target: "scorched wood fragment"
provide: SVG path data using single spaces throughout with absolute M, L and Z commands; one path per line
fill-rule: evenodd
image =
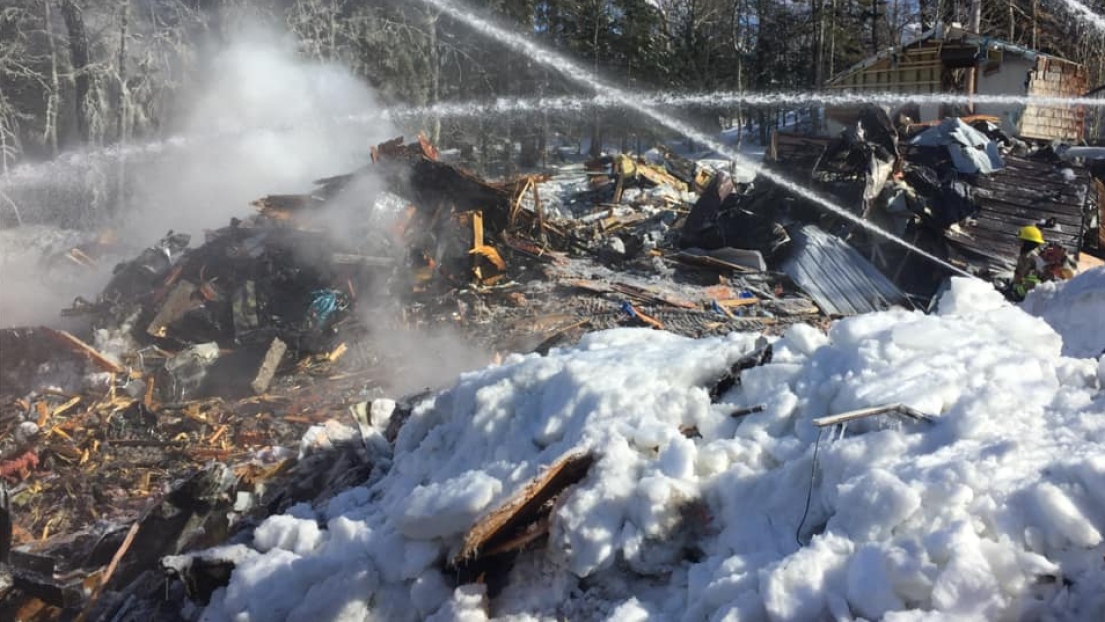
M 511 566 L 510 557 L 527 545 L 545 537 L 548 533 L 553 506 L 556 499 L 570 487 L 586 477 L 595 460 L 591 452 L 572 452 L 556 461 L 537 476 L 509 501 L 480 520 L 467 532 L 460 549 L 448 562 L 448 569 L 458 573 L 461 583 L 471 582 L 488 571 L 500 576 Z M 494 586 L 489 584 L 489 592 L 494 591 Z

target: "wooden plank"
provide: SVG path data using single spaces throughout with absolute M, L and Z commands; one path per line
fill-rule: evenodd
M 467 562 L 472 562 L 481 557 L 481 551 L 493 550 L 505 540 L 512 540 L 526 531 L 525 526 L 541 519 L 543 507 L 566 489 L 582 480 L 587 474 L 595 459 L 590 452 L 573 451 L 559 459 L 534 478 L 507 502 L 478 521 L 466 534 L 458 551 L 449 561 L 449 565 L 455 568 Z
M 1020 227 L 1033 222 L 1025 219 L 1012 220 L 994 217 L 985 213 L 981 213 L 974 218 L 978 225 L 966 225 L 961 222 L 960 227 L 966 231 L 976 235 L 983 235 L 998 239 L 1005 236 L 1015 237 Z M 1049 229 L 1044 231 L 1045 238 L 1050 241 L 1075 242 L 1081 238 L 1077 230 L 1073 231 L 1066 230 L 1061 232 Z
M 934 423 L 934 418 L 905 405 L 899 403 L 888 405 L 861 409 L 814 419 L 812 423 L 818 427 L 822 427 L 840 424 L 855 420 L 892 412 L 903 415 L 911 419 L 928 423 Z
M 272 381 L 287 350 L 287 346 L 283 341 L 278 338 L 274 338 L 269 347 L 253 380 L 251 381 L 250 386 L 255 395 L 263 395 L 267 390 Z
M 1013 219 L 1025 220 L 1025 224 L 1032 223 L 1048 217 L 1055 217 L 1057 223 L 1070 227 L 1080 227 L 1082 222 L 1080 213 L 1076 215 L 1070 211 L 1060 211 L 1041 207 L 1020 205 L 988 197 L 975 197 L 981 211 L 988 211 L 996 215 L 1003 215 Z
M 166 337 L 167 328 L 171 324 L 180 319 L 190 311 L 202 305 L 202 301 L 194 299 L 197 287 L 187 280 L 181 280 L 170 293 L 145 331 L 152 336 L 162 338 Z
M 70 333 L 63 330 L 49 328 L 45 328 L 48 334 L 50 335 L 63 345 L 78 354 L 86 357 L 102 370 L 112 373 L 121 373 L 125 372 L 125 368 L 100 353 L 92 347 Z

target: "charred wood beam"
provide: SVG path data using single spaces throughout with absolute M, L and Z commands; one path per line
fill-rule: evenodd
M 739 384 L 741 371 L 769 363 L 772 359 L 773 353 L 773 345 L 761 339 L 761 342 L 755 350 L 737 360 L 724 375 L 713 384 L 709 391 L 710 398 L 713 403 L 717 403 L 724 394 Z
M 471 582 L 484 575 L 500 576 L 509 571 L 513 556 L 525 547 L 530 546 L 548 537 L 552 509 L 556 499 L 569 488 L 585 478 L 597 457 L 589 452 L 571 452 L 552 464 L 503 505 L 478 521 L 467 533 L 460 549 L 446 564 L 447 569 L 456 572 L 460 583 Z M 494 586 L 489 583 L 489 593 L 493 595 Z

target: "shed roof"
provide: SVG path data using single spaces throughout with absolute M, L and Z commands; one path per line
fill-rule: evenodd
M 891 57 L 902 50 L 917 46 L 929 41 L 950 41 L 973 43 L 989 50 L 1000 50 L 1005 53 L 1021 56 L 1031 59 L 1038 57 L 1045 57 L 1067 62 L 1073 62 L 1053 55 L 1041 52 L 999 39 L 972 32 L 956 25 L 946 27 L 939 25 L 921 33 L 897 46 L 886 48 L 838 73 L 827 81 L 825 85 L 832 85 L 840 82 L 847 76 L 876 64 L 880 61 Z
M 974 197 L 979 210 L 976 215 L 946 230 L 945 237 L 952 245 L 970 254 L 983 258 L 996 267 L 1012 268 L 1016 263 L 1020 247 L 1017 237 L 1020 227 L 1054 218 L 1056 227 L 1040 229 L 1048 242 L 1057 242 L 1072 253 L 1080 249 L 1085 226 L 1084 217 L 1090 185 L 1089 172 L 1084 168 L 1064 163 L 1058 165 L 1005 155 L 1005 166 L 991 174 L 978 176 L 974 182 Z

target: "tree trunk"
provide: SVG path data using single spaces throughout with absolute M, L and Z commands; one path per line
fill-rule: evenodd
M 601 117 L 599 109 L 595 108 L 592 117 L 591 140 L 590 151 L 589 155 L 594 159 L 602 155 L 602 130 Z M 592 42 L 593 62 L 593 67 L 594 75 L 598 75 L 599 71 L 599 38 L 600 34 L 599 19 L 599 6 L 597 1 L 594 6 L 594 25 Z
M 119 144 L 124 144 L 128 138 L 127 118 L 129 96 L 127 82 L 126 59 L 126 45 L 128 34 L 128 0 L 121 0 L 120 28 L 119 33 L 120 39 L 117 60 L 117 69 L 118 87 L 116 117 L 116 139 Z M 116 200 L 108 203 L 108 213 L 126 213 L 126 196 L 127 176 L 125 150 L 120 152 L 117 166 L 117 177 Z
M 121 143 L 126 140 L 125 118 L 127 113 L 128 94 L 127 89 L 126 54 L 126 43 L 128 35 L 128 0 L 122 0 L 119 34 L 120 38 L 117 59 L 117 68 L 118 90 L 116 104 L 116 140 Z
M 1032 30 L 1031 49 L 1038 49 L 1038 0 L 1033 0 L 1032 7 Z
M 44 30 L 48 46 L 50 58 L 49 88 L 47 96 L 44 124 L 43 141 L 50 148 L 52 157 L 56 157 L 59 153 L 57 132 L 58 110 L 61 90 L 60 85 L 57 50 L 52 25 L 51 0 L 43 0 L 43 8 Z
M 89 63 L 89 45 L 81 8 L 77 5 L 75 0 L 59 0 L 59 8 L 61 12 L 67 29 L 71 64 L 73 73 L 76 121 L 78 134 L 83 142 L 89 141 L 90 137 L 88 106 L 88 100 L 91 83 L 87 68 Z
M 440 13 L 436 14 L 427 9 L 428 54 L 428 62 L 430 66 L 430 105 L 433 106 L 439 103 L 440 99 L 441 73 L 438 36 L 439 22 Z M 435 145 L 440 142 L 442 121 L 440 112 L 434 112 L 431 119 L 430 140 Z

